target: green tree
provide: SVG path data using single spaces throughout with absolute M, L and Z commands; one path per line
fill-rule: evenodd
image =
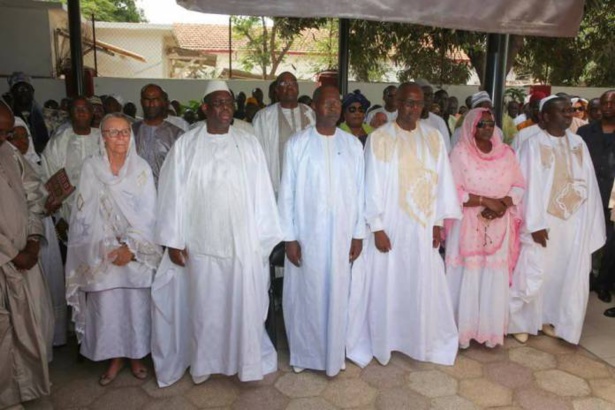
M 240 58 L 241 64 L 246 70 L 250 71 L 256 67 L 260 70 L 263 79 L 271 79 L 275 77 L 278 67 L 282 63 L 294 41 L 304 28 L 319 27 L 325 23 L 327 19 L 272 18 L 247 16 L 233 16 L 231 20 L 234 39 L 245 41 L 246 50 Z
M 82 15 L 89 18 L 93 13 L 97 21 L 116 22 L 147 22 L 144 15 L 143 10 L 136 6 L 135 0 L 80 0 L 81 10 Z M 67 4 L 67 0 L 61 0 L 63 4 Z
M 544 83 L 555 85 L 572 85 L 585 84 L 591 86 L 610 86 L 615 83 L 615 44 L 613 37 L 615 22 L 615 0 L 586 0 L 585 11 L 578 34 L 575 38 L 558 38 L 526 37 L 524 44 L 515 65 L 515 71 Z

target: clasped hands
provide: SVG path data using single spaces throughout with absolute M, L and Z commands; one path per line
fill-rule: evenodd
M 481 212 L 482 217 L 489 220 L 499 218 L 505 215 L 506 212 L 509 207 L 513 206 L 512 198 L 508 196 L 503 198 L 490 198 L 481 196 L 479 199 L 479 204 L 485 207 Z
M 302 261 L 302 257 L 301 246 L 298 241 L 289 241 L 285 243 L 285 247 L 286 255 L 289 261 L 294 265 L 298 267 L 301 266 Z M 356 239 L 352 238 L 349 254 L 349 262 L 352 264 L 359 256 L 362 250 L 362 239 Z

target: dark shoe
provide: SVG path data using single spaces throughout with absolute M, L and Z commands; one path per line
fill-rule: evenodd
M 611 308 L 610 308 L 606 310 L 605 310 L 604 314 L 606 317 L 615 318 L 615 307 Z
M 603 288 L 596 291 L 598 297 L 601 301 L 605 303 L 609 303 L 612 301 L 612 297 L 610 291 L 606 289 Z

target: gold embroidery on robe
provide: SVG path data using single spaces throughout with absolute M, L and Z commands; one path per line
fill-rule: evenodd
M 542 166 L 547 168 L 552 166 L 553 160 L 553 152 L 552 147 L 539 144 L 540 150 L 540 154 Z
M 408 132 L 398 129 L 399 133 L 406 136 L 397 138 L 398 162 L 399 205 L 407 215 L 424 227 L 425 227 L 434 213 L 435 187 L 438 182 L 438 174 L 424 166 L 424 162 L 429 154 L 439 153 L 439 141 L 436 133 L 435 145 L 429 137 L 421 139 L 427 150 L 423 150 L 421 157 L 417 152 L 417 146 L 422 136 L 419 130 Z
M 391 136 L 384 132 L 375 131 L 370 136 L 372 148 L 374 154 L 378 160 L 386 163 L 390 162 L 393 154 L 395 150 L 395 138 Z
M 577 159 L 576 160 L 581 168 L 582 168 L 583 164 L 583 150 L 581 145 L 579 145 L 575 147 L 571 148 L 572 156 Z
M 565 220 L 569 219 L 580 207 L 587 200 L 587 186 L 584 180 L 574 179 L 572 173 L 572 164 L 568 164 L 568 158 L 572 161 L 573 155 L 578 158 L 578 154 L 569 148 L 569 145 L 560 145 L 553 151 L 554 166 L 553 179 L 547 211 L 550 214 L 560 219 Z M 570 149 L 571 152 L 566 152 Z

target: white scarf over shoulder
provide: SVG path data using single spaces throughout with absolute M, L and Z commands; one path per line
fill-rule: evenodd
M 156 209 L 156 193 L 151 168 L 136 152 L 133 135 L 131 135 L 129 149 L 125 162 L 118 175 L 113 175 L 101 135 L 100 154 L 87 159 L 84 163 L 71 214 L 66 267 L 67 302 L 73 307 L 73 318 L 78 336 L 80 340 L 85 327 L 85 293 L 118 288 L 145 288 L 151 286 L 154 272 L 161 258 L 161 248 L 154 243 L 154 232 Z M 125 243 L 135 256 L 135 260 L 122 267 L 114 265 L 108 254 L 121 246 Z

